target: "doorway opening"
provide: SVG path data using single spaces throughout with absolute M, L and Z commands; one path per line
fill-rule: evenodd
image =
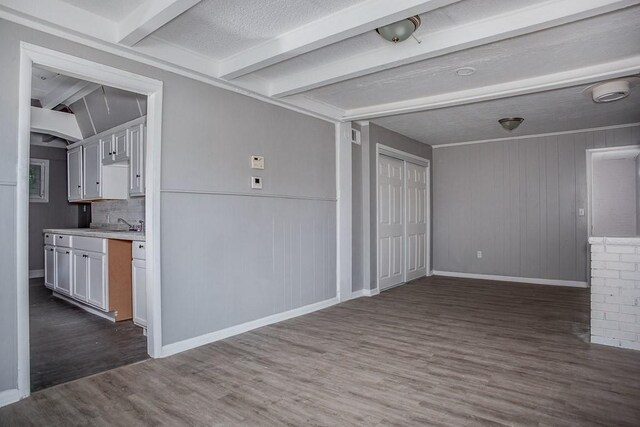
M 588 197 L 588 228 L 590 237 L 627 237 L 640 235 L 640 146 L 621 147 L 587 150 Z
M 377 237 L 377 283 L 378 291 L 382 291 L 428 275 L 430 271 L 430 164 L 428 160 L 379 144 L 377 144 L 377 207 L 376 211 Z
M 159 185 L 162 82 L 36 46 L 23 43 L 21 47 L 17 217 L 18 297 L 18 386 L 22 398 L 37 390 L 161 354 L 159 250 Z

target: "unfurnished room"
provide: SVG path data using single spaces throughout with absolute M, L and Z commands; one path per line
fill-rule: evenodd
M 0 0 L 0 294 L 0 426 L 91 425 L 372 425 L 640 426 L 640 0 Z

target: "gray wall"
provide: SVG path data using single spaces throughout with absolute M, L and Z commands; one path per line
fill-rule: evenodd
M 39 270 L 44 268 L 43 246 L 44 242 L 42 230 L 46 228 L 71 228 L 78 227 L 78 210 L 81 209 L 78 204 L 72 204 L 68 202 L 67 191 L 67 170 L 66 149 L 35 146 L 31 146 L 31 158 L 49 159 L 49 203 L 30 203 L 29 210 L 29 270 Z
M 617 159 L 593 156 L 592 167 L 592 196 L 591 200 L 592 208 L 592 236 L 636 236 L 637 213 L 636 186 L 636 156 Z
M 0 91 L 4 100 L 0 105 L 0 131 L 3 153 L 0 157 L 0 223 L 1 240 L 0 325 L 0 391 L 16 387 L 16 315 L 15 220 L 19 46 L 21 40 L 164 81 L 163 106 L 161 195 L 163 339 L 165 345 L 291 308 L 333 297 L 336 293 L 335 244 L 336 191 L 335 168 L 335 125 L 202 83 L 0 20 Z M 248 157 L 253 154 L 265 155 L 266 171 L 251 173 Z M 265 182 L 263 191 L 249 190 L 249 181 L 252 174 L 264 176 Z
M 415 155 L 428 159 L 432 159 L 432 147 L 371 123 L 362 127 L 353 125 L 357 128 L 362 129 L 362 146 L 354 146 L 352 163 L 354 168 L 353 173 L 353 228 L 363 228 L 353 232 L 353 292 L 364 288 L 371 289 L 376 288 L 377 256 L 377 243 L 375 216 L 377 203 L 376 178 L 376 144 L 382 144 Z M 367 276 L 363 270 L 369 268 L 368 283 L 364 283 Z M 365 259 L 365 253 L 369 253 L 369 260 Z M 364 220 L 366 215 L 369 220 Z M 364 224 L 364 228 L 360 227 Z M 368 244 L 368 248 L 364 247 Z
M 636 198 L 636 233 L 640 235 L 640 154 L 635 159 L 635 176 Z
M 434 269 L 443 271 L 579 281 L 587 281 L 587 217 L 576 215 L 579 208 L 587 209 L 586 149 L 636 144 L 640 143 L 640 127 L 521 139 L 441 148 L 434 149 L 434 224 Z M 483 251 L 483 259 L 476 259 L 477 250 Z

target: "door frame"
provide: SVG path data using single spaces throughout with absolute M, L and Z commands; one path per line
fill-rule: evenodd
M 148 306 L 147 351 L 152 358 L 161 357 L 162 344 L 161 321 L 161 277 L 160 214 L 161 138 L 163 83 L 164 82 L 25 42 L 20 42 L 18 140 L 16 215 L 17 298 L 18 392 L 21 399 L 30 395 L 29 304 L 29 205 L 28 176 L 30 153 L 31 109 L 31 89 L 32 67 L 36 64 L 70 76 L 147 96 L 147 147 L 145 161 L 146 200 L 145 208 L 147 259 L 147 284 L 147 296 Z
M 380 273 L 379 250 L 379 222 L 378 218 L 379 206 L 379 156 L 383 155 L 403 161 L 403 174 L 406 174 L 406 162 L 425 167 L 427 183 L 425 202 L 425 211 L 427 228 L 426 233 L 425 256 L 426 276 L 431 276 L 431 210 L 431 164 L 430 160 L 377 142 L 375 159 L 376 163 L 375 170 L 376 175 L 375 184 L 376 197 L 375 216 L 375 232 L 376 288 L 376 293 L 380 293 L 380 288 L 379 277 Z M 395 286 L 406 283 L 407 264 L 406 249 L 407 244 L 406 233 L 406 219 L 403 223 L 403 231 L 404 235 L 403 244 L 403 282 Z M 406 176 L 403 176 L 403 213 L 406 217 L 406 188 L 407 190 Z

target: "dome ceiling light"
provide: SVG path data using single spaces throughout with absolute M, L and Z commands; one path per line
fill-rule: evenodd
M 628 97 L 633 87 L 640 84 L 640 79 L 636 76 L 631 76 L 629 77 L 603 82 L 597 83 L 586 88 L 582 92 L 585 96 L 591 99 L 596 103 L 603 104 L 620 100 Z
M 510 117 L 506 118 L 503 118 L 498 120 L 500 124 L 505 130 L 510 132 L 514 130 L 520 126 L 520 125 L 524 120 L 523 118 L 519 117 Z
M 388 25 L 377 28 L 376 31 L 380 36 L 389 41 L 395 43 L 401 42 L 411 37 L 421 24 L 421 20 L 419 16 L 416 15 Z
M 455 70 L 456 75 L 461 76 L 468 76 L 473 75 L 476 71 L 475 67 L 471 67 L 465 66 L 466 67 L 461 67 Z

